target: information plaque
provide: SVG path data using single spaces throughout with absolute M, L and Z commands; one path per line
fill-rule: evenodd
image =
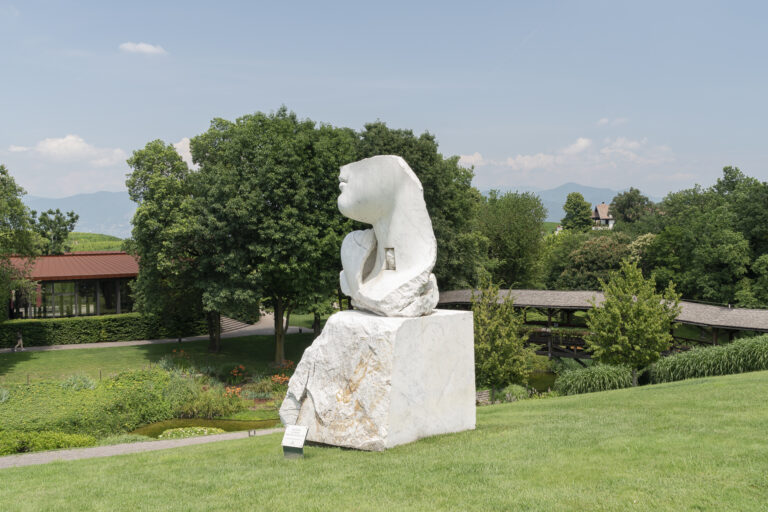
M 308 427 L 296 425 L 288 425 L 285 430 L 284 436 L 282 442 L 283 449 L 285 458 L 302 458 L 304 454 L 303 449 L 305 441 L 308 431 Z

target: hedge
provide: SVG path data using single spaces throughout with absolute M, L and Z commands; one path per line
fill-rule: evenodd
M 558 376 L 553 387 L 560 394 L 570 395 L 625 388 L 632 386 L 632 380 L 631 371 L 629 367 L 597 364 L 585 368 L 567 371 Z
M 138 313 L 125 313 L 127 314 L 45 319 L 33 319 L 13 320 L 0 323 L 0 348 L 15 347 L 18 330 L 22 333 L 24 346 L 38 346 L 93 343 L 98 342 L 141 340 L 175 337 L 162 322 L 159 317 L 142 315 Z M 189 329 L 185 336 L 202 334 L 206 332 L 204 319 L 189 325 Z
M 741 339 L 727 345 L 698 348 L 666 357 L 651 365 L 648 370 L 650 382 L 655 383 L 670 382 L 693 378 L 724 375 L 756 371 L 768 370 L 768 334 L 756 337 Z
M 47 431 L 39 432 L 4 432 L 0 431 L 0 456 L 20 453 L 41 451 L 66 448 L 85 447 L 96 445 L 96 440 L 93 436 L 81 434 L 71 434 L 59 432 L 51 432 Z

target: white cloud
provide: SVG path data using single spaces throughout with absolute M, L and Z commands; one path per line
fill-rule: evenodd
M 657 175 L 672 174 L 677 158 L 668 146 L 651 144 L 647 138 L 635 139 L 624 137 L 607 138 L 598 142 L 585 137 L 580 137 L 574 142 L 554 151 L 515 155 L 500 159 L 492 159 L 478 154 L 462 156 L 461 164 L 472 163 L 476 166 L 476 185 L 482 189 L 516 186 L 552 187 L 565 182 L 576 181 L 585 185 L 625 187 L 628 182 L 637 186 Z M 683 180 L 685 176 L 676 176 L 674 180 Z
M 125 42 L 119 45 L 120 50 L 127 53 L 137 53 L 151 55 L 162 55 L 167 54 L 166 50 L 160 45 L 154 45 L 142 42 L 138 43 L 130 42 Z
M 196 169 L 198 167 L 193 163 L 190 147 L 190 140 L 188 137 L 184 137 L 179 141 L 173 144 L 173 145 L 177 152 L 190 168 Z
M 525 171 L 529 171 L 534 169 L 550 167 L 557 162 L 558 157 L 554 155 L 540 153 L 532 155 L 517 155 L 514 157 L 508 157 L 503 164 L 514 170 Z
M 459 160 L 459 164 L 466 167 L 475 166 L 481 166 L 487 164 L 483 157 L 479 152 L 475 152 L 474 154 L 470 155 L 461 155 Z
M 126 152 L 119 148 L 98 148 L 88 143 L 77 135 L 70 134 L 60 138 L 48 138 L 38 142 L 35 146 L 29 147 L 13 145 L 9 147 L 9 152 L 20 153 L 29 153 L 54 162 L 84 162 L 94 167 L 107 167 L 116 165 L 125 161 L 127 157 Z
M 589 148 L 592 144 L 592 142 L 589 138 L 579 137 L 576 142 L 565 148 L 561 152 L 564 154 L 577 154 L 582 152 Z
M 611 119 L 612 118 L 603 117 L 596 122 L 597 126 L 610 126 L 614 127 L 623 125 L 629 122 L 629 119 L 625 117 L 619 117 Z

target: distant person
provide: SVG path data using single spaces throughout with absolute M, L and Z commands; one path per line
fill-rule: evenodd
M 13 350 L 15 352 L 18 348 L 19 352 L 24 350 L 22 334 L 21 331 L 17 331 L 17 342 Z

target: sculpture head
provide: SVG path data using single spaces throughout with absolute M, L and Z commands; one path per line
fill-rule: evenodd
M 403 195 L 410 196 L 416 195 L 421 197 L 423 192 L 420 182 L 405 161 L 400 156 L 380 155 L 349 164 L 341 167 L 339 177 L 340 194 L 337 201 L 340 212 L 351 219 L 374 225 L 378 220 L 391 214 L 396 204 L 400 202 Z
M 352 219 L 374 225 L 373 229 L 351 232 L 342 243 L 341 257 L 343 268 L 340 277 L 341 291 L 352 297 L 353 305 L 360 309 L 387 316 L 419 316 L 430 313 L 437 303 L 438 295 L 436 280 L 431 272 L 436 260 L 436 242 L 424 199 L 421 183 L 405 161 L 400 156 L 380 155 L 349 164 L 341 168 L 339 177 L 341 193 L 338 198 L 338 206 L 341 213 Z

